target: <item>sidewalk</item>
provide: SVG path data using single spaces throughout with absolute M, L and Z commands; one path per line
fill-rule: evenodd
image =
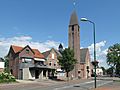
M 45 83 L 52 83 L 50 82 L 55 83 L 69 83 L 67 82 L 72 83 L 83 82 L 87 81 L 91 81 L 93 79 L 78 79 L 74 80 L 64 81 L 54 80 L 49 79 L 45 80 L 15 80 L 19 83 L 36 83 L 40 82 Z
M 95 89 L 90 89 L 93 90 L 120 90 L 120 82 L 112 82 L 114 83 L 103 85 L 105 86 L 98 87 Z
M 59 84 L 57 85 L 63 84 L 70 83 L 68 84 L 73 84 L 82 82 L 91 81 L 91 79 L 84 79 L 76 80 L 62 81 L 53 80 L 47 79 L 49 80 L 15 80 L 18 82 L 12 83 L 2 83 L 1 82 L 0 87 L 3 86 L 13 86 L 26 85 L 37 84 L 35 85 L 39 84 L 39 86 L 47 86 L 55 85 Z

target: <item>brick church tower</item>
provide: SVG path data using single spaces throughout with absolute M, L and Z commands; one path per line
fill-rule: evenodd
M 68 33 L 69 31 L 68 39 L 69 47 L 74 50 L 74 56 L 76 60 L 77 58 L 77 62 L 73 71 L 71 71 L 71 74 L 76 78 L 79 76 L 80 72 L 80 29 L 78 21 L 78 18 L 75 11 L 73 11 L 73 13 L 71 15 L 70 19 L 69 28 Z

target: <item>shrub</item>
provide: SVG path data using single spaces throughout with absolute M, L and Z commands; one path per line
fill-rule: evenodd
M 0 83 L 4 83 L 15 82 L 15 80 L 16 82 L 15 77 L 8 73 L 3 72 L 1 73 L 0 74 Z

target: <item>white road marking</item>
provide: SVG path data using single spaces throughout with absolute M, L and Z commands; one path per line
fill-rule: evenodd
M 91 82 L 86 82 L 77 84 L 66 86 L 65 86 L 58 88 L 53 89 L 55 90 L 60 90 L 73 87 L 76 86 L 84 85 L 87 84 L 95 82 L 93 81 L 89 81 Z M 102 83 L 97 85 L 97 86 L 101 86 L 112 82 L 114 81 L 105 81 L 107 82 L 102 82 Z M 100 81 L 102 80 L 97 80 Z M 90 88 L 92 88 L 91 86 Z
M 108 82 L 103 82 L 103 83 L 96 85 L 99 86 L 100 86 L 110 83 L 114 82 L 112 81 L 106 81 Z
M 94 82 L 95 81 L 89 81 L 91 82 L 86 82 L 77 84 L 66 86 L 58 88 L 53 89 L 55 90 L 59 90 L 67 88 L 70 88 L 74 86 L 83 85 Z

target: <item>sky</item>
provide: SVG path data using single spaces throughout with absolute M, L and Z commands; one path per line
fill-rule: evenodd
M 87 22 L 82 22 L 81 23 L 80 18 L 85 17 L 94 22 L 95 23 L 96 37 L 96 44 L 97 60 L 99 61 L 99 65 L 102 66 L 107 67 L 106 60 L 106 56 L 108 47 L 116 43 L 120 43 L 119 36 L 120 32 L 119 28 L 120 20 L 119 15 L 120 17 L 120 9 L 119 11 L 120 5 L 119 6 L 120 0 L 4 0 L 0 0 L 0 57 L 4 57 L 8 52 L 10 45 L 17 45 L 21 46 L 30 45 L 32 48 L 36 48 L 40 50 L 40 52 L 43 52 L 50 49 L 52 47 L 57 49 L 59 44 L 62 43 L 64 47 L 68 47 L 68 27 L 71 13 L 75 10 L 77 14 L 79 20 L 80 30 L 80 47 L 83 48 L 89 48 L 91 57 L 91 60 L 93 60 L 93 27 L 91 23 Z M 72 3 L 75 1 L 75 5 Z

